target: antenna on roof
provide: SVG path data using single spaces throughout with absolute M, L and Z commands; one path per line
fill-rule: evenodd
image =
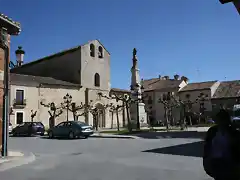
M 197 68 L 197 75 L 199 80 L 197 81 L 201 81 L 201 77 L 199 68 Z

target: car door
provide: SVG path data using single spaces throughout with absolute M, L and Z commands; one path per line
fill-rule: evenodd
M 63 135 L 67 137 L 68 136 L 71 129 L 72 123 L 70 122 L 65 122 L 63 131 Z
M 63 136 L 63 134 L 65 126 L 65 122 L 63 122 L 59 124 L 55 127 L 54 128 L 53 132 L 55 136 Z
M 20 124 L 13 130 L 18 134 L 22 134 L 23 130 L 23 128 L 25 124 Z
M 20 134 L 28 134 L 28 130 L 29 124 L 28 123 L 24 123 L 21 127 L 20 125 L 20 129 L 18 130 L 20 130 Z

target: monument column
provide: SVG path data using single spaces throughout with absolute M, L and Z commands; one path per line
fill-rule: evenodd
M 132 124 L 136 126 L 137 129 L 141 128 L 139 127 L 147 126 L 147 116 L 145 110 L 145 105 L 142 101 L 142 95 L 141 88 L 140 77 L 139 73 L 137 55 L 136 57 L 137 51 L 135 47 L 133 50 L 133 60 L 132 58 L 133 65 L 131 69 L 131 98 L 135 101 L 131 103 L 130 107 L 130 111 Z

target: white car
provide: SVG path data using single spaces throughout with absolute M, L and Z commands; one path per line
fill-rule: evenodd
M 10 135 L 12 133 L 13 127 L 11 123 L 9 121 L 9 129 L 8 130 Z

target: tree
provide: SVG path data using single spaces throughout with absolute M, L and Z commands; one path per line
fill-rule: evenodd
M 73 113 L 74 122 L 75 121 L 77 121 L 79 116 L 81 116 L 85 114 L 84 112 L 80 114 L 78 114 L 78 111 L 84 109 L 84 105 L 81 101 L 80 105 L 76 105 L 75 101 L 74 103 L 73 101 L 70 105 L 68 104 L 62 104 L 62 108 L 64 109 L 68 108 L 66 109 Z
M 58 117 L 63 113 L 62 108 L 63 108 L 62 105 L 63 107 L 62 103 L 61 105 L 57 107 L 55 103 L 53 102 L 46 104 L 41 101 L 40 104 L 45 107 L 49 108 L 48 112 L 50 116 L 49 121 L 49 126 L 50 128 L 54 126 L 55 125 L 55 121 L 56 117 Z
M 178 106 L 178 104 L 176 104 L 174 99 L 173 98 L 173 97 L 169 92 L 166 96 L 164 93 L 163 97 L 159 98 L 158 102 L 162 104 L 163 104 L 164 108 L 164 113 L 165 121 L 166 129 L 169 130 L 169 118 L 173 117 L 172 116 L 172 109 Z
M 131 103 L 134 102 L 135 102 L 130 96 L 126 94 L 122 95 L 118 95 L 114 93 L 110 96 L 110 95 L 108 96 L 104 95 L 100 92 L 99 94 L 98 92 L 99 97 L 102 97 L 108 99 L 114 99 L 117 101 L 115 102 L 122 101 L 123 103 L 123 107 L 126 107 L 127 113 L 128 130 L 130 132 L 132 132 L 132 126 L 130 118 L 130 114 L 129 109 Z
M 37 111 L 33 112 L 35 111 L 31 110 L 31 122 L 33 122 L 35 115 L 36 117 Z
M 117 105 L 115 107 L 115 104 L 114 106 L 112 102 L 110 105 L 110 110 L 113 112 L 112 116 L 115 115 L 113 114 L 116 113 L 117 121 L 117 130 L 120 131 L 120 127 L 119 116 L 119 109 L 125 106 Z M 112 117 L 112 121 L 113 121 L 113 117 Z

